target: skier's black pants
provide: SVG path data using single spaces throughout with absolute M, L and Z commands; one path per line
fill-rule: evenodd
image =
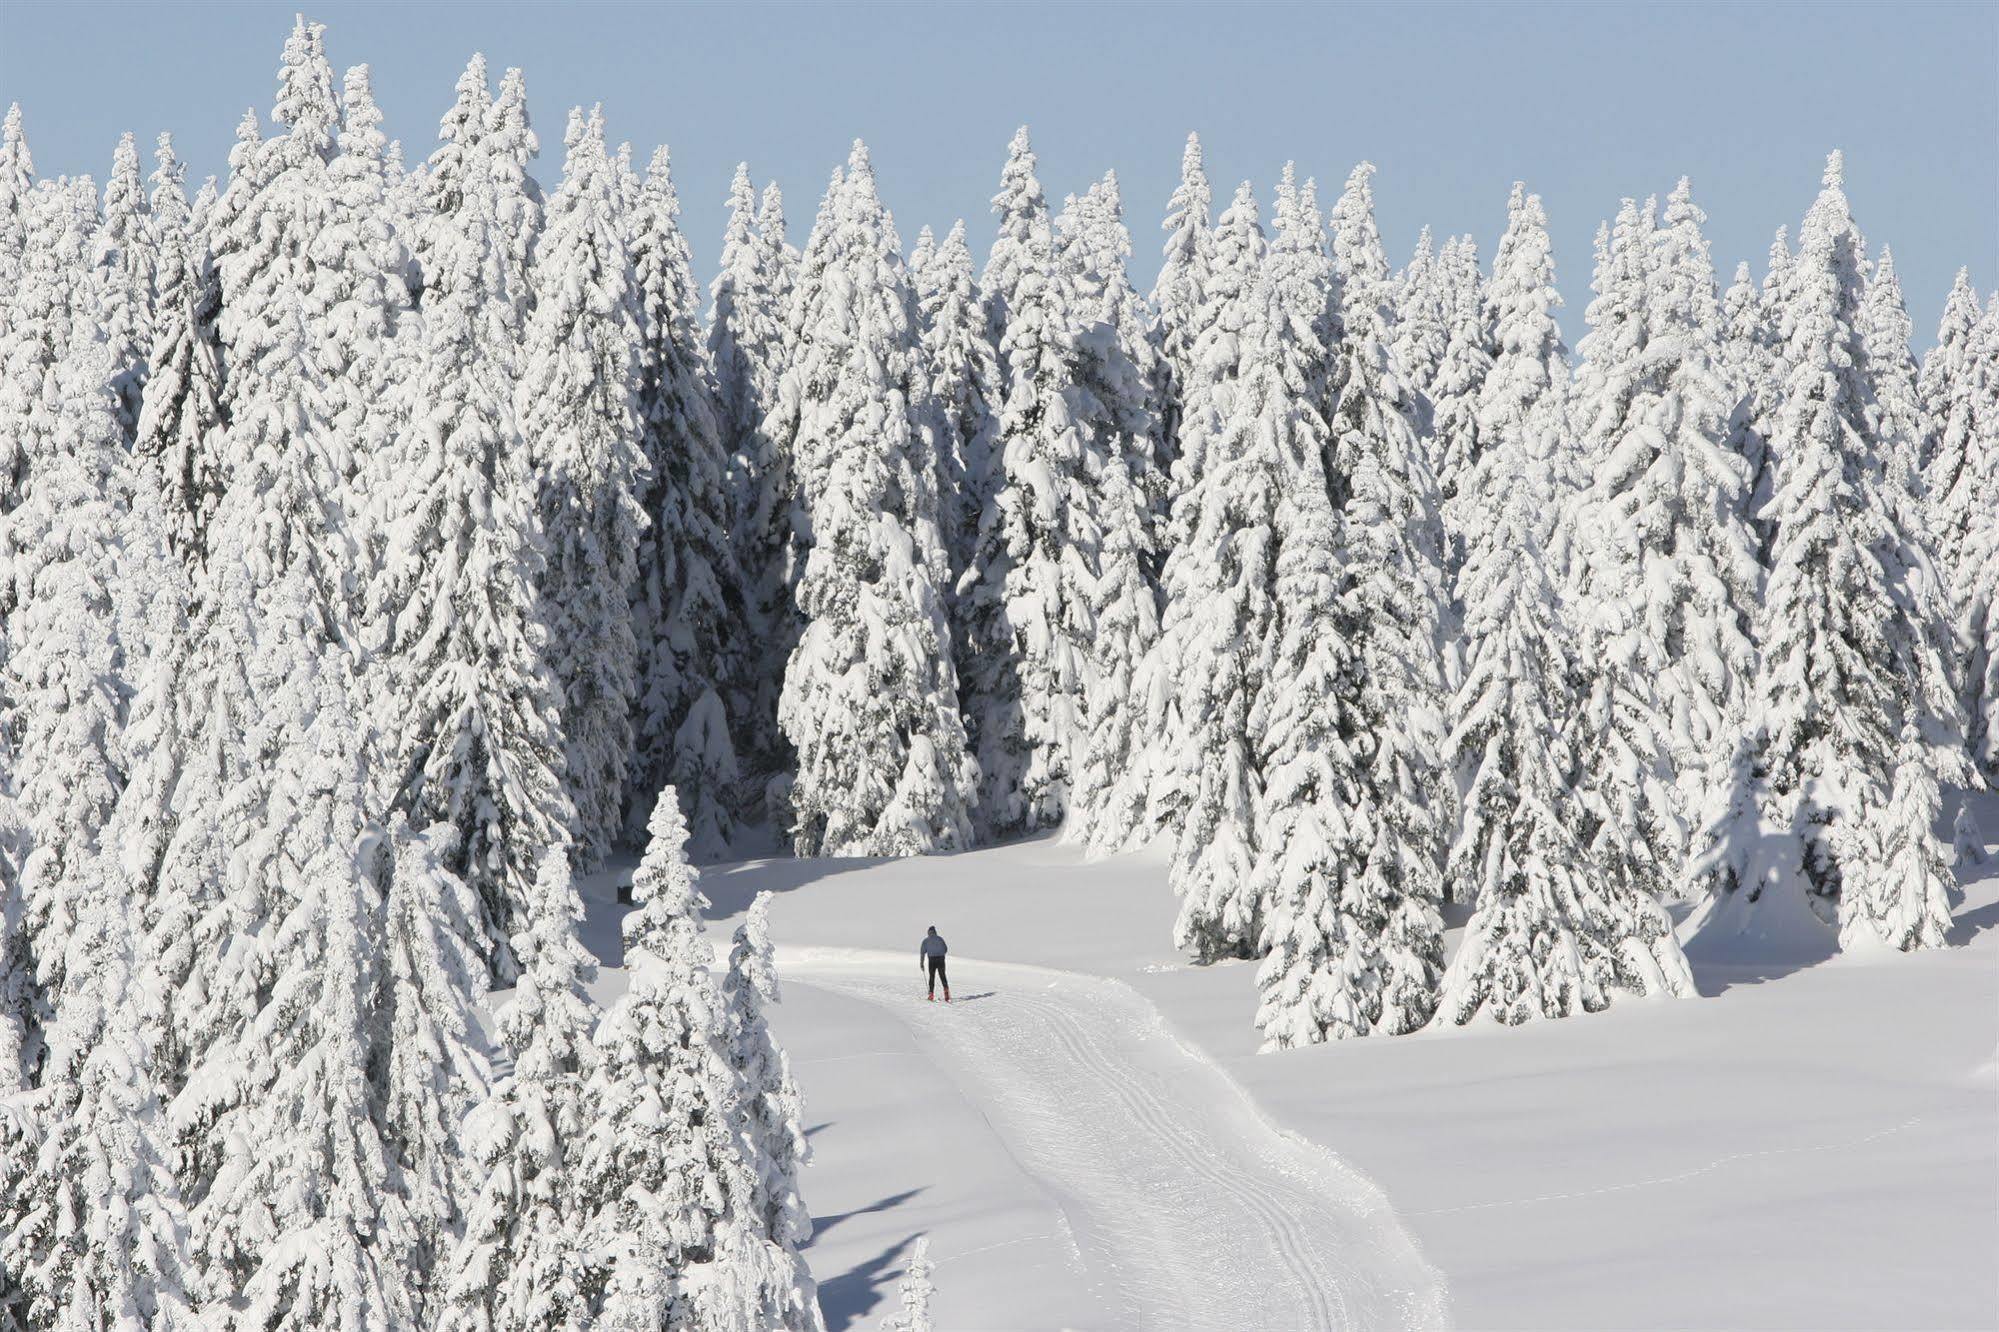
M 934 997 L 937 985 L 941 983 L 947 996 L 951 993 L 946 971 L 946 958 L 942 956 L 929 956 L 925 959 L 928 965 L 929 987 L 928 993 Z

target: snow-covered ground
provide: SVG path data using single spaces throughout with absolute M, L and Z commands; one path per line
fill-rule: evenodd
M 908 862 L 762 860 L 705 872 L 719 944 L 757 889 L 771 889 L 786 1001 L 774 1018 L 804 1093 L 816 1160 L 805 1179 L 818 1227 L 809 1255 L 832 1329 L 874 1327 L 915 1237 L 930 1234 L 942 1328 L 1382 1326 L 1452 1323 L 1469 1328 L 1731 1327 L 1994 1328 L 1999 1316 L 1999 876 L 1970 881 L 1949 951 L 1912 957 L 1749 960 L 1697 945 L 1690 951 L 1703 997 L 1504 1031 L 1483 1027 L 1256 1055 L 1252 965 L 1189 966 L 1172 951 L 1164 862 L 1151 853 L 1088 864 L 1069 846 L 1046 841 Z M 924 1003 L 915 943 L 932 922 L 951 940 L 954 1005 Z M 608 963 L 618 955 L 608 881 L 591 883 L 589 942 Z M 623 982 L 608 966 L 599 982 L 606 997 Z

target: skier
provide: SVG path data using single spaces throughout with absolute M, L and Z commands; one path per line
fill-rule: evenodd
M 919 947 L 919 971 L 928 971 L 929 987 L 926 999 L 934 1002 L 936 986 L 943 984 L 945 1002 L 949 1003 L 951 999 L 950 989 L 946 972 L 946 957 L 948 950 L 945 940 L 939 935 L 936 927 L 932 925 Z

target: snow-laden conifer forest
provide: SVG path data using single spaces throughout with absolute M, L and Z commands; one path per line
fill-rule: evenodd
M 103 178 L 37 176 L 24 107 L 0 129 L 0 1329 L 715 1329 L 1200 1325 L 1225 1295 L 1236 1327 L 1427 1325 L 1464 1321 L 1763 1324 L 1755 1302 L 1624 1307 L 1601 1271 L 1568 1308 L 1486 1291 L 1442 1216 L 1495 1204 L 1475 1172 L 1398 1220 L 1407 1163 L 1366 1127 L 1365 1086 L 1440 1145 L 1513 1113 L 1486 1083 L 1702 1046 L 1755 1009 L 1741 988 L 1822 963 L 1837 990 L 1769 1058 L 1886 1004 L 1970 1021 L 1991 984 L 1899 954 L 1991 951 L 1981 792 L 1999 773 L 1999 298 L 1961 271 L 1920 363 L 1892 251 L 1863 234 L 1838 151 L 1759 265 L 1716 266 L 1695 181 L 1604 204 L 1587 293 L 1528 184 L 1491 203 L 1504 226 L 1390 252 L 1374 214 L 1399 165 L 1359 163 L 1343 181 L 1212 182 L 1192 134 L 1170 199 L 1127 200 L 1114 170 L 1056 198 L 1025 129 L 993 150 L 992 216 L 900 226 L 858 140 L 815 204 L 739 168 L 726 200 L 682 200 L 668 149 L 624 144 L 600 107 L 536 108 L 524 72 L 469 60 L 433 133 L 390 139 L 364 64 L 337 72 L 320 25 L 301 18 L 282 47 L 273 103 L 244 114 L 224 178 L 193 183 L 169 135 L 115 143 Z M 970 1176 L 1067 1180 L 1053 1227 L 943 1208 L 880 1254 L 850 1253 L 881 1207 L 815 1208 L 814 1147 L 838 1153 L 829 1190 L 923 1156 L 924 1119 L 885 1110 L 826 1065 L 909 1041 L 930 1053 L 985 1127 L 938 1113 L 956 1153 L 891 1202 Z M 991 929 L 953 961 L 958 1011 L 886 1025 L 881 1006 L 921 999 L 904 950 L 930 921 L 904 859 L 975 851 L 927 863 Z M 1972 1296 L 1799 1310 L 1802 1324 L 1999 1316 Z M 1763 1082 L 1739 1104 L 1690 1102 L 1717 1135 L 1783 1101 Z M 1891 1129 L 1972 1142 L 1960 1106 Z M 1409 1050 L 1401 1066 L 1328 1061 L 1332 1045 Z M 1958 1090 L 1993 1095 L 1989 1026 Z M 1127 268 L 1135 244 L 1164 250 L 1149 293 Z M 1499 1127 L 1492 1151 L 1525 1162 L 1541 1140 Z M 882 1131 L 814 1118 L 813 1089 Z M 1336 1083 L 1360 1128 L 1322 1117 Z M 1690 1233 L 1738 1224 L 1691 1209 Z

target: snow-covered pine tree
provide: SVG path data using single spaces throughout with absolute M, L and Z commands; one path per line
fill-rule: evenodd
M 601 115 L 570 112 L 564 181 L 550 200 L 532 271 L 535 294 L 514 405 L 535 475 L 542 528 L 548 551 L 540 592 L 549 618 L 548 657 L 561 691 L 566 788 L 573 811 L 573 853 L 584 868 L 600 864 L 621 828 L 633 737 L 632 710 L 639 688 L 639 664 L 629 597 L 636 584 L 647 462 L 640 448 L 636 394 L 638 317 L 631 260 L 618 219 L 615 173 L 604 144 Z
M 1065 816 L 1084 733 L 1083 702 L 1091 673 L 1089 599 L 1102 536 L 1089 477 L 1103 466 L 1102 444 L 1091 432 L 1095 407 L 1076 387 L 1076 283 L 1056 253 L 1053 229 L 1024 129 L 1016 135 L 993 207 L 1002 219 L 988 272 L 987 302 L 1006 388 L 997 423 L 990 491 L 964 592 L 966 725 L 977 751 L 982 786 L 975 817 L 982 837 L 1002 837 L 1059 825 Z
M 822 1326 L 811 1276 L 791 1245 L 770 1233 L 760 1203 L 760 1166 L 751 1141 L 738 1132 L 737 1078 L 728 1059 L 724 1004 L 714 985 L 700 914 L 705 902 L 685 853 L 686 827 L 676 799 L 663 792 L 651 815 L 649 847 L 633 878 L 634 911 L 623 923 L 629 990 L 602 1022 L 596 1036 L 596 1065 L 586 1086 L 586 1126 L 580 1144 L 573 1218 L 594 1322 L 605 1327 L 815 1329 Z M 858 154 L 849 178 L 866 185 L 867 161 Z
M 1775 458 L 1774 494 L 1762 516 L 1775 532 L 1758 633 L 1762 653 L 1753 706 L 1758 746 L 1735 763 L 1743 796 L 1726 802 L 1709 818 L 1690 878 L 1710 895 L 1697 916 L 1697 929 L 1763 929 L 1802 897 L 1826 924 L 1838 919 L 1843 880 L 1852 873 L 1864 892 L 1890 841 L 1871 822 L 1892 798 L 1890 780 L 1905 727 L 1916 725 L 1939 776 L 1960 776 L 1960 717 L 1950 675 L 1928 559 L 1907 537 L 1897 512 L 1902 497 L 1881 432 L 1861 321 L 1866 250 L 1843 191 L 1843 160 L 1834 152 L 1785 281 L 1785 391 L 1770 441 Z M 1760 845 L 1781 838 L 1781 855 Z
M 935 1266 L 928 1257 L 928 1235 L 916 1238 L 902 1277 L 898 1281 L 897 1289 L 898 1309 L 882 1320 L 882 1332 L 932 1332 L 933 1325 L 929 1307 L 935 1288 L 930 1278 Z
M 716 392 L 701 340 L 690 251 L 678 225 L 679 206 L 664 146 L 654 153 L 637 200 L 632 242 L 638 320 L 638 399 L 641 451 L 650 481 L 642 501 L 650 525 L 640 541 L 633 619 L 640 655 L 640 688 L 634 720 L 639 748 L 626 800 L 625 839 L 636 842 L 659 792 L 669 786 L 680 794 L 697 857 L 718 858 L 733 844 L 742 796 L 734 734 L 749 706 L 743 663 L 755 654 L 745 629 L 742 581 L 728 537 L 730 448 L 717 423 Z M 738 373 L 755 375 L 751 358 L 763 353 L 736 343 Z M 751 347 L 769 331 L 760 326 L 750 336 Z M 759 321 L 772 317 L 768 307 L 756 311 Z
M 1661 889 L 1678 877 L 1686 844 L 1685 821 L 1736 743 L 1756 662 L 1750 633 L 1760 587 L 1756 537 L 1750 523 L 1750 467 L 1730 445 L 1730 414 L 1736 391 L 1724 374 L 1713 272 L 1701 226 L 1703 219 L 1684 177 L 1669 199 L 1663 226 L 1641 230 L 1647 253 L 1630 259 L 1613 253 L 1593 335 L 1615 342 L 1577 380 L 1578 418 L 1587 419 L 1594 478 L 1578 499 L 1574 581 L 1585 708 L 1597 778 L 1612 795 L 1611 824 L 1647 868 L 1646 883 Z M 1629 267 L 1635 267 L 1638 290 L 1624 293 Z
M 1168 502 L 1155 517 L 1164 524 L 1179 502 L 1176 497 L 1192 486 L 1193 478 L 1182 475 L 1180 438 L 1187 399 L 1195 384 L 1206 377 L 1195 352 L 1209 307 L 1208 287 L 1215 260 L 1215 238 L 1211 225 L 1212 191 L 1206 176 L 1198 134 L 1190 133 L 1183 154 L 1179 184 L 1169 199 L 1162 227 L 1168 234 L 1163 262 L 1151 294 L 1154 340 L 1159 349 L 1159 461 L 1169 480 Z M 1182 510 L 1161 544 L 1164 551 L 1178 547 L 1192 517 Z
M 779 719 L 798 757 L 790 800 L 792 841 L 799 854 L 905 855 L 966 846 L 970 840 L 968 802 L 977 776 L 967 756 L 942 585 L 947 573 L 938 527 L 933 444 L 924 428 L 928 384 L 916 327 L 917 315 L 891 221 L 880 203 L 865 145 L 856 143 L 844 177 L 835 184 L 808 254 L 793 325 L 807 333 L 784 379 L 781 410 L 772 417 L 792 466 L 802 534 L 810 534 L 794 598 L 804 628 L 789 656 Z
M 957 220 L 927 265 L 913 269 L 922 321 L 924 349 L 943 432 L 940 442 L 940 517 L 949 556 L 955 614 L 957 584 L 972 563 L 980 519 L 989 493 L 998 414 L 1004 397 L 995 350 L 988 337 L 982 297 L 973 270 L 963 219 Z M 959 666 L 961 679 L 967 666 L 961 642 Z
M 1444 291 L 1446 330 L 1444 352 L 1428 389 L 1431 408 L 1431 453 L 1439 490 L 1450 571 L 1454 576 L 1464 561 L 1472 534 L 1463 524 L 1464 514 L 1456 499 L 1485 448 L 1477 408 L 1493 360 L 1486 339 L 1478 255 L 1475 242 L 1468 236 L 1448 241 L 1439 258 L 1439 282 Z
M 196 225 L 183 192 L 184 169 L 174 153 L 170 136 L 160 135 L 151 205 L 158 247 L 154 340 L 147 357 L 149 376 L 135 430 L 134 453 L 155 475 L 166 536 L 189 578 L 189 593 L 199 584 L 206 561 L 206 531 L 226 483 L 218 470 L 220 442 L 227 423 L 222 413 L 224 363 L 217 327 L 221 287 L 204 228 Z
M 1917 512 L 1922 505 L 1922 452 L 1929 429 L 1918 386 L 1919 369 L 1910 347 L 1913 325 L 1906 308 L 1891 249 L 1885 244 L 1869 275 L 1858 319 L 1869 376 L 1875 388 L 1879 430 L 1888 478 L 1901 494 L 1894 501 L 1909 538 L 1920 540 L 1926 551 L 1934 549 L 1927 531 L 1927 515 Z
M 124 709 L 114 590 L 119 584 L 119 513 L 129 504 L 131 480 L 120 431 L 114 362 L 96 326 L 80 192 L 64 190 L 48 196 L 56 215 L 39 218 L 26 276 L 33 288 L 56 278 L 49 263 L 73 265 L 71 289 L 16 324 L 16 332 L 52 334 L 59 321 L 68 323 L 51 377 L 53 428 L 27 436 L 24 499 L 0 521 L 1 606 L 9 608 L 0 647 L 0 757 L 7 757 L 29 848 L 20 868 L 21 913 L 15 947 L 34 963 L 32 1020 L 45 1027 L 65 1002 L 69 940 L 81 927 L 106 826 L 124 779 L 121 733 Z M 69 223 L 52 233 L 46 223 Z
M 1329 427 L 1333 475 L 1327 479 L 1338 506 L 1339 603 L 1331 620 L 1301 627 L 1306 635 L 1337 635 L 1348 660 L 1341 734 L 1355 764 L 1359 806 L 1342 904 L 1378 956 L 1380 993 L 1361 1000 L 1361 1011 L 1374 1029 L 1395 1035 L 1424 1026 L 1434 1010 L 1441 966 L 1441 868 L 1456 810 L 1456 784 L 1443 755 L 1445 698 L 1441 651 L 1448 597 L 1438 497 L 1417 430 L 1422 402 L 1393 357 L 1393 293 L 1373 216 L 1370 163 L 1355 168 L 1335 213 L 1340 335 L 1330 376 L 1342 385 Z
M 1971 581 L 1965 558 L 1967 537 L 1981 509 L 1999 501 L 1995 470 L 1999 466 L 1988 441 L 1979 438 L 1977 334 L 1981 312 L 1966 269 L 1960 269 L 1945 304 L 1935 344 L 1923 360 L 1919 384 L 1922 410 L 1928 426 L 1923 445 L 1923 479 L 1928 501 L 1928 528 L 1938 562 L 1949 571 L 1960 619 L 1967 609 L 1963 599 Z
M 1836 843 L 1859 843 L 1842 847 L 1843 862 L 1853 868 L 1843 875 L 1837 921 L 1842 951 L 1881 947 L 1902 951 L 1945 946 L 1950 920 L 1950 895 L 1955 886 L 1951 856 L 1933 830 L 1941 811 L 1941 798 L 1929 745 L 1913 721 L 1905 723 L 1897 748 L 1891 791 L 1886 805 L 1864 809 L 1857 820 L 1836 826 L 1831 836 Z
M 1245 183 L 1220 221 L 1212 297 L 1226 290 L 1234 299 L 1209 322 L 1196 357 L 1209 371 L 1226 361 L 1227 376 L 1188 399 L 1182 459 L 1200 458 L 1198 519 L 1185 550 L 1192 556 L 1178 572 L 1169 561 L 1167 576 L 1175 591 L 1157 658 L 1169 659 L 1177 720 L 1167 737 L 1156 802 L 1174 811 L 1163 824 L 1177 835 L 1170 878 L 1181 904 L 1175 926 L 1175 944 L 1202 961 L 1257 955 L 1266 909 L 1250 876 L 1258 853 L 1264 795 L 1251 724 L 1278 646 L 1276 517 L 1286 471 L 1279 441 L 1322 400 L 1326 364 L 1286 365 L 1287 359 L 1321 346 L 1286 337 L 1262 261 L 1263 240 L 1254 197 Z M 1323 253 L 1315 230 L 1300 265 L 1323 272 Z M 1320 312 L 1312 321 L 1323 320 L 1323 290 L 1312 282 Z M 1246 293 L 1234 280 L 1248 278 Z
M 0 338 L 6 335 L 27 242 L 28 216 L 35 191 L 35 172 L 25 133 L 20 105 L 16 102 L 10 104 L 0 128 L 0 288 L 10 293 L 10 298 L 0 302 Z
M 99 304 L 99 320 L 111 357 L 121 436 L 129 450 L 137 426 L 154 332 L 155 272 L 158 260 L 157 243 L 133 134 L 125 133 L 119 141 L 104 192 L 102 221 L 92 259 Z
M 1721 360 L 1719 370 L 1734 400 L 1727 427 L 1728 450 L 1743 461 L 1749 478 L 1743 502 L 1755 551 L 1761 561 L 1764 532 L 1756 517 L 1767 495 L 1769 456 L 1764 430 L 1770 418 L 1770 405 L 1781 386 L 1777 376 L 1772 326 L 1746 260 L 1738 264 L 1732 283 L 1722 297 L 1719 343 Z
M 416 1309 L 434 1319 L 441 1315 L 446 1289 L 440 1278 L 476 1192 L 459 1139 L 468 1112 L 489 1090 L 490 1062 L 475 1000 L 485 990 L 484 931 L 476 897 L 449 867 L 455 831 L 447 824 L 416 832 L 398 815 L 388 828 L 383 914 L 384 958 L 377 971 L 379 989 L 371 999 L 374 1027 L 370 1038 L 380 1052 L 384 1137 L 400 1171 L 416 1241 L 407 1286 Z
M 506 70 L 491 105 L 483 110 L 484 128 L 480 143 L 486 180 L 494 195 L 493 221 L 495 270 L 491 298 L 499 301 L 508 326 L 515 330 L 514 350 L 524 348 L 525 331 L 537 294 L 533 277 L 533 257 L 543 224 L 543 193 L 529 168 L 541 149 L 529 120 L 523 71 L 517 67 Z
M 348 666 L 340 648 L 325 648 L 301 685 L 280 700 L 298 737 L 256 781 L 262 788 L 260 808 L 245 810 L 246 853 L 231 863 L 231 892 L 257 904 L 247 916 L 258 958 L 226 959 L 216 979 L 236 987 L 237 1021 L 218 1033 L 175 1108 L 180 1128 L 191 1099 L 206 1111 L 200 1158 L 213 1164 L 205 1189 L 190 1196 L 195 1253 L 217 1322 L 227 1328 L 298 1332 L 318 1328 L 410 1326 L 421 1320 L 416 1268 L 423 1241 L 391 1143 L 378 1087 L 374 1000 L 385 980 L 379 829 L 362 812 L 369 786 L 358 719 L 346 706 Z M 278 595 L 302 592 L 295 574 Z
M 1072 281 L 1072 316 L 1080 329 L 1098 323 L 1103 331 L 1090 334 L 1090 340 L 1108 340 L 1112 345 L 1100 350 L 1085 346 L 1077 354 L 1095 362 L 1094 378 L 1081 377 L 1097 403 L 1097 411 L 1119 438 L 1127 474 L 1144 503 L 1137 517 L 1149 548 L 1156 544 L 1155 516 L 1165 511 L 1169 463 L 1159 445 L 1160 385 L 1163 372 L 1147 306 L 1131 284 L 1125 267 L 1132 251 L 1116 172 L 1108 172 L 1058 218 L 1058 251 Z M 1146 572 L 1155 583 L 1159 570 L 1148 549 Z
M 1239 888 L 1227 862 L 1204 864 L 1201 847 L 1182 838 L 1174 870 L 1210 868 L 1206 891 L 1215 933 L 1259 920 L 1261 938 L 1234 942 L 1263 953 L 1256 1024 L 1269 1051 L 1366 1033 L 1379 1013 L 1382 987 L 1377 932 L 1355 917 L 1351 884 L 1364 852 L 1365 814 L 1356 749 L 1348 744 L 1351 656 L 1338 632 L 1342 575 L 1339 522 L 1326 465 L 1333 454 L 1333 435 L 1323 414 L 1334 351 L 1321 341 L 1328 326 L 1321 217 L 1300 195 L 1289 163 L 1277 191 L 1276 232 L 1255 290 L 1261 304 L 1245 354 L 1238 402 L 1254 412 L 1226 453 L 1210 453 L 1248 503 L 1248 525 L 1221 536 L 1248 556 L 1237 583 L 1251 597 L 1242 623 L 1245 661 L 1228 663 L 1248 697 L 1240 708 L 1247 735 L 1225 752 L 1247 799 L 1234 807 L 1203 792 L 1189 827 L 1212 828 L 1241 864 Z M 1180 929 L 1189 922 L 1189 902 L 1183 903 Z
M 730 1063 L 738 1075 L 744 1136 L 755 1146 L 766 1232 L 777 1243 L 794 1250 L 810 1238 L 813 1224 L 800 1192 L 798 1174 L 810 1158 L 799 1094 L 784 1053 L 768 1029 L 763 1007 L 780 999 L 768 921 L 769 891 L 758 893 L 734 935 L 722 988 Z
M 50 1073 L 39 1095 L 0 1111 L 0 1122 L 26 1108 L 41 1132 L 18 1137 L 0 1123 L 0 1304 L 0 1324 L 25 1328 L 193 1328 L 185 1211 L 165 1158 L 147 1023 L 163 1013 L 166 998 L 140 963 L 136 912 L 103 859 L 77 872 L 89 881 L 81 913 L 64 945 L 73 982 L 50 1034 Z
M 364 604 L 372 600 L 364 587 L 375 580 L 384 561 L 390 507 L 382 497 L 401 483 L 402 458 L 396 445 L 405 432 L 414 331 L 399 339 L 410 296 L 404 277 L 411 264 L 405 237 L 394 225 L 381 114 L 373 96 L 369 67 L 361 64 L 346 71 L 343 84 L 343 116 L 330 173 L 330 200 L 317 247 L 318 280 L 314 298 L 323 330 L 317 352 L 333 397 L 331 427 L 351 457 L 352 484 L 342 500 L 364 563 L 357 571 Z M 363 644 L 372 651 L 388 638 L 388 626 L 370 616 L 360 629 Z
M 463 1136 L 466 1166 L 478 1180 L 462 1238 L 450 1259 L 438 1325 L 442 1332 L 566 1332 L 586 1326 L 587 1309 L 578 1250 L 578 1166 L 589 1121 L 584 1085 L 597 1065 L 591 1037 L 597 1018 L 584 988 L 595 973 L 595 963 L 574 934 L 584 910 L 572 883 L 567 850 L 558 843 L 544 853 L 523 907 L 512 946 L 521 961 L 518 984 L 497 1015 L 497 1035 L 513 1064 L 466 1121 Z
M 745 164 L 739 163 L 728 203 L 729 213 L 717 275 L 711 284 L 708 329 L 709 360 L 716 382 L 716 419 L 722 445 L 729 462 L 731 492 L 730 529 L 735 532 L 756 504 L 749 493 L 758 431 L 774 404 L 785 355 L 787 306 L 792 275 L 787 261 L 781 193 L 774 182 L 766 187 L 760 207 Z
M 1395 363 L 1401 366 L 1410 390 L 1426 399 L 1442 362 L 1448 341 L 1450 277 L 1436 252 L 1429 226 L 1421 228 L 1416 248 L 1395 282 L 1394 340 L 1391 351 Z
M 1999 293 L 1993 294 L 1973 331 L 1966 364 L 1965 451 L 1982 477 L 1977 489 L 1983 498 L 1974 507 L 1958 560 L 1955 592 L 1968 653 L 1965 675 L 1967 703 L 1971 710 L 1970 753 L 1988 775 L 1999 770 Z
M 1572 674 L 1554 581 L 1544 562 L 1538 530 L 1554 483 L 1530 433 L 1516 427 L 1500 430 L 1475 479 L 1499 527 L 1475 546 L 1458 579 L 1469 659 L 1451 711 L 1458 720 L 1448 742 L 1464 790 L 1461 823 L 1445 870 L 1455 899 L 1476 904 L 1463 941 L 1444 975 L 1437 1020 L 1464 1025 L 1483 1012 L 1504 1025 L 1601 1009 L 1621 990 L 1643 995 L 1691 995 L 1693 982 L 1667 917 L 1652 896 L 1633 889 L 1629 871 L 1611 872 L 1578 834 L 1573 777 L 1588 760 L 1571 747 L 1576 700 L 1566 692 Z
M 1208 600 L 1223 583 L 1222 550 L 1195 535 L 1203 523 L 1221 519 L 1223 501 L 1207 455 L 1212 443 L 1227 438 L 1244 362 L 1245 331 L 1262 315 L 1254 289 L 1265 246 L 1252 188 L 1244 181 L 1215 227 L 1197 313 L 1183 331 L 1191 340 L 1186 366 L 1174 368 L 1178 417 L 1162 575 L 1162 627 L 1155 648 L 1142 664 L 1134 693 L 1144 702 L 1141 727 L 1150 751 L 1143 776 L 1147 809 L 1143 828 L 1121 829 L 1108 820 L 1093 831 L 1096 847 L 1109 851 L 1155 831 L 1178 837 L 1204 758 L 1194 743 L 1195 718 L 1205 703 L 1184 704 L 1177 691 L 1203 688 L 1189 662 L 1210 625 Z

